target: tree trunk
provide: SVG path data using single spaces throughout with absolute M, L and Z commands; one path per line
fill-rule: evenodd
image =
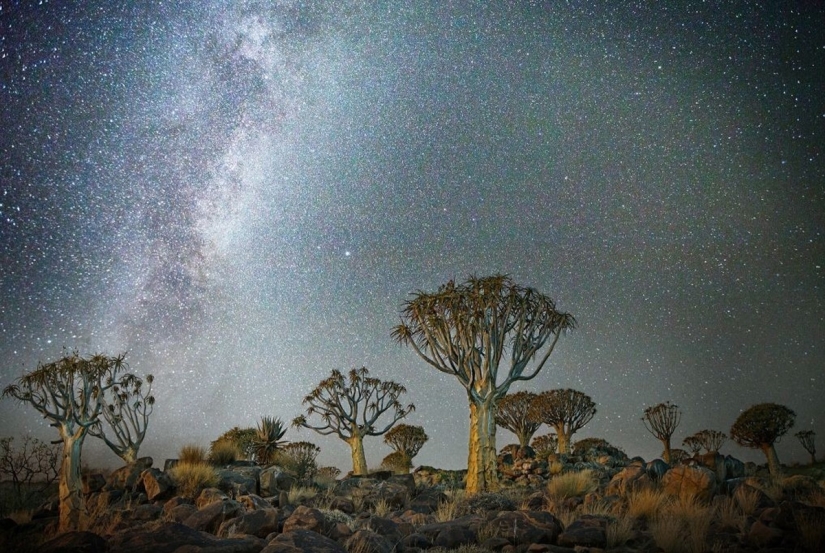
M 781 466 L 773 444 L 763 444 L 761 448 L 766 457 L 770 474 L 772 478 L 777 478 L 782 475 Z
M 138 448 L 131 446 L 121 451 L 123 452 L 119 455 L 123 461 L 127 464 L 133 464 L 137 459 Z
M 668 436 L 661 439 L 663 446 L 663 451 L 662 456 L 664 461 L 669 465 L 671 464 L 672 455 L 671 454 L 671 438 L 672 437 Z
M 570 454 L 570 438 L 565 431 L 563 424 L 555 427 L 557 438 L 557 452 L 560 454 Z
M 348 441 L 351 448 L 353 467 L 353 475 L 363 476 L 368 474 L 368 470 L 363 445 L 363 437 L 355 433 Z
M 59 533 L 83 530 L 82 526 L 85 508 L 82 490 L 81 465 L 81 451 L 86 432 L 84 428 L 71 433 L 66 429 L 61 429 L 61 436 L 63 440 L 63 446 L 59 485 Z
M 469 404 L 470 416 L 469 449 L 466 491 L 469 494 L 498 490 L 498 476 L 496 458 L 495 425 L 495 406 L 491 400 L 476 402 L 471 399 Z
M 813 451 L 811 454 L 810 452 L 811 458 L 811 465 L 817 464 L 816 463 L 815 453 Z

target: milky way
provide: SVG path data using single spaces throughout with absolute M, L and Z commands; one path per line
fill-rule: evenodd
M 459 383 L 433 370 L 389 338 L 403 301 L 415 290 L 434 290 L 449 279 L 502 272 L 553 297 L 560 308 L 576 316 L 580 327 L 564 337 L 540 377 L 515 389 L 577 388 L 596 400 L 599 413 L 576 437 L 601 436 L 630 453 L 653 458 L 660 449 L 640 421 L 644 407 L 670 399 L 685 413 L 674 442 L 705 427 L 727 431 L 740 411 L 763 400 L 786 404 L 798 413 L 797 428 L 825 434 L 825 315 L 825 41 L 822 9 L 730 3 L 524 3 L 450 2 L 427 4 L 280 1 L 160 3 L 123 7 L 108 2 L 4 3 L 0 12 L 0 352 L 2 385 L 69 350 L 127 354 L 133 371 L 154 374 L 157 405 L 142 452 L 162 460 L 187 443 L 207 444 L 232 426 L 251 426 L 265 414 L 289 421 L 302 412 L 301 399 L 332 370 L 367 366 L 375 376 L 403 383 L 417 408 L 407 422 L 423 425 L 431 438 L 415 461 L 450 468 L 466 464 L 467 403 Z M 52 432 L 32 408 L 0 401 L 1 436 L 26 431 L 52 439 Z M 339 441 L 292 429 L 285 437 L 321 444 L 321 462 L 349 469 L 348 448 Z M 778 451 L 783 462 L 808 458 L 794 438 L 785 439 Z M 90 462 L 115 463 L 115 457 L 92 439 L 86 449 Z M 375 467 L 390 450 L 378 438 L 367 444 L 368 463 Z M 723 448 L 741 458 L 759 460 L 754 453 L 729 444 Z M 499 447 L 515 439 L 502 429 Z

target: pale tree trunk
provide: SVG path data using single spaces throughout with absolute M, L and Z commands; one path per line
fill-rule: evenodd
M 557 450 L 559 454 L 570 454 L 570 445 L 571 437 L 567 433 L 563 425 L 564 424 L 554 427 L 557 437 Z
M 663 446 L 663 450 L 662 457 L 665 462 L 669 465 L 671 464 L 672 455 L 671 454 L 671 437 L 670 436 L 661 439 Z
M 780 463 L 773 444 L 763 444 L 761 448 L 766 457 L 770 474 L 774 478 L 782 477 L 782 472 Z
M 137 456 L 138 450 L 136 447 L 132 446 L 127 448 L 119 455 L 123 461 L 127 464 L 132 464 L 137 460 Z
M 499 486 L 496 458 L 496 452 L 495 433 L 496 429 L 495 418 L 495 404 L 490 400 L 476 402 L 471 399 L 469 404 L 470 412 L 469 450 L 466 490 L 467 494 L 473 494 L 488 491 L 497 491 Z
M 363 445 L 363 437 L 357 434 L 355 434 L 347 441 L 351 448 L 353 468 L 353 475 L 363 476 L 368 474 L 368 470 Z
M 82 530 L 85 514 L 85 506 L 82 491 L 81 464 L 81 453 L 83 441 L 87 430 L 82 428 L 72 433 L 67 429 L 60 428 L 63 445 L 59 485 L 59 533 Z

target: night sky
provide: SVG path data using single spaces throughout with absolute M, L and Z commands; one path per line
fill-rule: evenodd
M 233 426 L 253 426 L 264 414 L 290 421 L 302 412 L 301 399 L 332 370 L 368 366 L 373 376 L 402 382 L 417 409 L 405 422 L 422 425 L 431 438 L 414 462 L 449 468 L 466 467 L 468 407 L 464 388 L 389 338 L 403 303 L 416 290 L 433 291 L 446 281 L 501 272 L 548 295 L 578 319 L 579 328 L 563 336 L 543 373 L 511 391 L 573 387 L 593 397 L 599 413 L 575 438 L 602 437 L 633 455 L 656 458 L 662 447 L 641 423 L 643 408 L 670 399 L 684 412 L 673 443 L 705 427 L 727 432 L 739 412 L 755 403 L 776 401 L 797 411 L 796 430 L 813 429 L 825 440 L 825 10 L 820 2 L 300 2 L 4 2 L 0 20 L 0 386 L 74 348 L 85 354 L 126 352 L 133 372 L 154 374 L 157 403 L 141 453 L 161 463 L 188 442 L 205 445 Z M 0 402 L 0 437 L 28 431 L 46 440 L 57 437 L 33 408 L 6 399 Z M 285 438 L 320 444 L 320 463 L 351 469 L 347 444 L 291 428 Z M 89 437 L 83 458 L 92 464 L 120 463 L 100 442 Z M 804 461 L 809 457 L 790 434 L 777 447 L 782 462 Z M 390 449 L 376 437 L 366 441 L 368 465 L 375 468 Z M 721 452 L 763 462 L 762 455 L 728 443 Z M 516 440 L 500 429 L 498 447 Z

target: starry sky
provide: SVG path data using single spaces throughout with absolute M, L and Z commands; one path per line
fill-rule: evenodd
M 562 338 L 543 373 L 512 391 L 573 387 L 593 397 L 599 412 L 575 437 L 602 437 L 633 455 L 655 458 L 662 448 L 641 423 L 643 408 L 670 399 L 684 412 L 673 445 L 704 427 L 728 431 L 739 412 L 756 402 L 778 402 L 797 411 L 797 427 L 825 435 L 825 14 L 819 2 L 527 2 L 365 2 L 359 1 L 49 2 L 0 3 L 0 386 L 74 348 L 85 354 L 126 352 L 133 372 L 154 374 L 157 405 L 141 452 L 161 463 L 186 443 L 207 444 L 232 426 L 253 426 L 264 414 L 290 421 L 302 412 L 301 399 L 332 370 L 367 366 L 373 376 L 403 383 L 417 409 L 405 422 L 423 426 L 430 437 L 415 462 L 456 469 L 466 466 L 468 409 L 464 389 L 389 338 L 403 303 L 416 290 L 433 291 L 445 281 L 501 272 L 546 294 L 578 319 L 579 327 Z M 7 399 L 0 402 L 0 435 L 56 436 L 33 409 Z M 350 470 L 349 448 L 341 441 L 290 428 L 286 439 L 314 441 L 323 449 L 318 461 Z M 120 462 L 98 440 L 88 439 L 83 458 L 92 465 Z M 804 461 L 809 457 L 790 435 L 777 448 L 783 462 Z M 366 441 L 368 464 L 374 468 L 391 449 L 376 437 Z M 763 460 L 761 454 L 728 443 L 722 450 L 745 460 Z M 500 429 L 499 447 L 515 439 Z

